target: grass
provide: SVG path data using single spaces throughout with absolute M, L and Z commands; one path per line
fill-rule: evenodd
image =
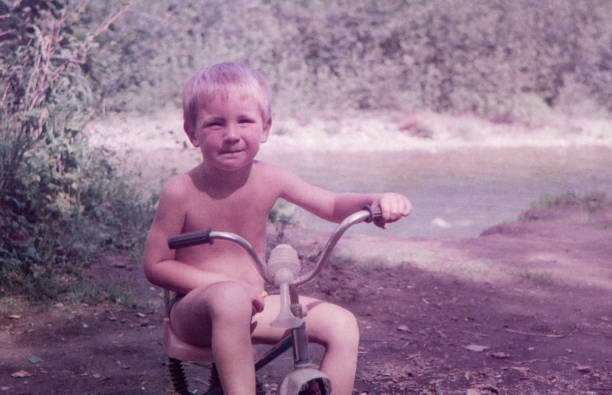
M 107 299 L 115 303 L 123 306 L 127 308 L 132 308 L 132 309 L 137 307 L 137 303 L 135 302 L 135 298 L 133 293 L 119 288 L 113 287 L 108 287 L 105 292 L 105 295 Z
M 341 251 L 339 252 L 333 252 L 329 260 L 332 265 L 342 267 L 358 267 L 367 272 L 370 270 L 375 270 L 381 268 L 422 268 L 423 266 L 414 261 L 402 259 L 394 259 L 396 258 L 383 255 L 375 255 L 364 257 L 356 257 L 347 252 Z M 316 260 L 317 256 L 313 256 L 312 260 Z
M 525 211 L 519 216 L 519 220 L 524 221 L 531 221 L 541 219 L 549 218 L 553 215 L 555 210 L 572 207 L 582 209 L 590 215 L 604 209 L 606 207 L 612 205 L 612 203 L 607 197 L 605 193 L 596 191 L 580 195 L 573 191 L 569 191 L 555 195 L 546 195 L 541 197 L 537 202 L 533 203 L 529 209 Z
M 517 277 L 528 281 L 532 283 L 537 286 L 548 286 L 555 285 L 557 282 L 552 274 L 540 271 L 524 270 L 519 270 L 510 273 Z
M 541 198 L 539 202 L 535 204 L 538 206 L 548 208 L 553 208 L 573 206 L 580 206 L 591 212 L 597 211 L 605 207 L 605 205 L 609 203 L 606 197 L 606 194 L 602 192 L 591 192 L 581 196 L 572 191 L 569 191 L 558 195 L 547 195 Z
M 4 297 L 0 298 L 0 317 L 9 317 L 16 314 L 16 312 L 25 311 L 29 309 L 31 305 L 30 301 L 22 297 L 12 297 Z

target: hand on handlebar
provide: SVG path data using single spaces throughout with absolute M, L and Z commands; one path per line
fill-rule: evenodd
M 265 305 L 264 298 L 267 294 L 264 290 L 248 285 L 244 285 L 251 299 L 252 307 L 252 316 L 263 311 Z
M 387 229 L 387 223 L 395 222 L 405 216 L 408 216 L 412 210 L 412 204 L 405 196 L 395 193 L 383 193 L 378 200 L 373 203 L 374 206 L 379 206 L 382 213 L 382 217 L 373 221 L 376 225 L 384 229 Z

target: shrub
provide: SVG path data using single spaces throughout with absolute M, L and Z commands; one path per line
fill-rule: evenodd
M 0 44 L 1 63 L 0 86 L 0 175 L 0 294 L 19 294 L 36 299 L 54 298 L 79 278 L 79 267 L 90 262 L 102 246 L 117 245 L 110 236 L 142 227 L 149 209 L 119 176 L 110 156 L 89 150 L 81 132 L 84 123 L 93 113 L 92 105 L 95 95 L 90 83 L 91 64 L 95 62 L 96 37 L 121 15 L 122 10 L 110 16 L 92 33 L 86 26 L 87 2 L 53 1 L 23 1 L 10 5 L 0 0 L 0 30 L 4 37 Z
M 305 108 L 317 111 L 415 110 L 424 109 L 442 112 L 475 112 L 500 121 L 511 121 L 515 118 L 547 115 L 546 110 L 557 109 L 581 115 L 581 111 L 612 110 L 612 74 L 610 70 L 612 55 L 612 30 L 607 27 L 612 15 L 612 2 L 604 0 L 588 1 L 563 0 L 536 2 L 529 0 L 456 1 L 452 0 L 387 0 L 383 1 L 315 0 L 292 2 L 261 0 L 157 0 L 131 0 L 132 11 L 111 30 L 103 42 L 113 46 L 114 67 L 130 68 L 129 79 L 112 79 L 118 84 L 132 87 L 112 99 L 109 108 L 124 109 L 128 106 L 146 110 L 178 102 L 181 85 L 198 68 L 224 60 L 246 62 L 262 71 L 273 87 L 276 111 L 303 113 Z M 101 0 L 95 4 L 102 9 L 119 0 Z
M 571 207 L 579 208 L 591 214 L 604 209 L 612 204 L 604 192 L 593 192 L 587 193 L 581 196 L 572 191 L 569 191 L 564 193 L 556 195 L 547 195 L 543 196 L 528 209 L 519 216 L 519 220 L 524 221 L 533 221 L 543 219 L 552 218 L 558 215 L 566 215 L 563 213 L 560 214 L 556 212 L 560 209 Z

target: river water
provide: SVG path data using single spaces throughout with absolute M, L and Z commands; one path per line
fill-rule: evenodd
M 458 238 L 478 236 L 483 230 L 506 221 L 514 220 L 534 202 L 546 195 L 556 195 L 572 192 L 582 195 L 593 192 L 603 192 L 612 198 L 612 118 L 577 118 L 558 116 L 525 124 L 519 123 L 497 124 L 475 116 L 452 116 L 425 112 L 413 114 L 409 121 L 431 132 L 429 138 L 415 137 L 401 128 L 402 122 L 383 117 L 344 117 L 336 119 L 311 119 L 299 122 L 293 118 L 275 120 L 269 141 L 262 145 L 258 158 L 290 169 L 309 182 L 337 192 L 371 192 L 394 191 L 407 195 L 414 204 L 413 214 L 408 218 L 390 225 L 387 234 L 414 237 L 439 237 Z M 144 188 L 156 194 L 170 175 L 188 170 L 201 160 L 198 150 L 192 148 L 183 131 L 180 111 L 174 109 L 147 117 L 122 115 L 92 123 L 89 129 L 91 144 L 127 154 L 133 169 L 142 174 Z M 297 212 L 299 220 L 321 230 L 332 230 L 333 226 L 306 213 Z M 371 226 L 361 225 L 352 231 L 377 234 L 383 231 Z
M 593 192 L 603 192 L 612 198 L 612 148 L 587 146 L 543 147 L 467 147 L 434 151 L 420 150 L 366 151 L 308 150 L 266 150 L 264 145 L 260 154 L 260 159 L 281 165 L 290 169 L 309 182 L 337 192 L 373 192 L 394 191 L 402 193 L 409 197 L 414 206 L 413 214 L 408 218 L 389 226 L 388 233 L 396 236 L 458 238 L 478 236 L 483 230 L 506 221 L 514 220 L 533 203 L 544 196 L 551 196 L 572 192 L 582 195 Z M 296 216 L 303 222 L 320 230 L 332 230 L 333 226 L 298 209 Z M 385 234 L 374 227 L 363 225 L 355 228 L 356 233 Z

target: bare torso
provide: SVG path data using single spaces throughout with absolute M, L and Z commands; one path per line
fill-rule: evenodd
M 216 231 L 225 231 L 238 234 L 250 242 L 262 260 L 265 256 L 266 238 L 266 224 L 269 213 L 279 194 L 269 183 L 270 171 L 267 165 L 256 162 L 245 180 L 234 187 L 221 192 L 213 186 L 209 186 L 203 179 L 201 169 L 197 167 L 181 177 L 184 189 L 184 218 L 183 233 L 211 228 Z M 257 286 L 263 286 L 263 280 L 259 274 L 251 257 L 239 246 L 229 241 L 217 240 L 211 245 L 203 245 L 177 250 L 175 259 L 189 265 L 195 266 L 205 271 L 220 273 L 232 278 Z

